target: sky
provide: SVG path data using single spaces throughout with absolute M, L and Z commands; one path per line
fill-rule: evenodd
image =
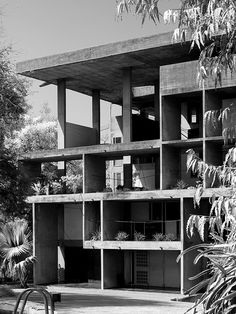
M 11 45 L 13 49 L 12 62 L 17 62 L 80 49 L 123 40 L 151 35 L 172 30 L 175 26 L 160 24 L 156 26 L 152 21 L 147 21 L 142 27 L 140 19 L 135 16 L 129 15 L 125 15 L 121 22 L 116 19 L 116 0 L 0 0 L 0 33 L 2 45 L 5 46 Z M 37 116 L 42 108 L 43 104 L 48 103 L 53 115 L 56 115 L 57 101 L 56 86 L 38 87 L 43 82 L 36 80 L 30 80 L 31 86 L 27 99 L 28 103 L 32 105 L 31 115 Z M 72 92 L 67 91 L 67 121 L 84 125 L 91 126 L 91 98 L 87 96 Z M 176 8 L 179 0 L 160 0 L 160 7 L 162 13 L 169 8 Z M 102 124 L 106 122 L 108 111 L 108 104 L 102 101 Z

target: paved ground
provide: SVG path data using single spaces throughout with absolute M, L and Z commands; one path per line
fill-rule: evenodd
M 48 290 L 54 292 L 60 292 L 62 295 L 62 299 L 61 303 L 56 303 L 56 312 L 62 314 L 73 314 L 77 313 L 90 314 L 94 313 L 99 314 L 107 313 L 112 314 L 148 314 L 152 313 L 159 314 L 184 314 L 193 303 L 170 301 L 174 298 L 180 298 L 181 294 L 169 293 L 166 292 L 162 293 L 154 291 L 130 290 L 103 290 L 88 288 L 82 288 L 75 285 L 54 285 L 52 286 L 48 286 Z M 34 301 L 39 301 L 39 298 L 34 296 Z

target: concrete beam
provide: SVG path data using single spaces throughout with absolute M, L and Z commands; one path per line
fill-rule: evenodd
M 70 160 L 77 159 L 82 159 L 83 154 L 90 155 L 94 154 L 102 156 L 108 158 L 112 159 L 116 157 L 120 157 L 125 155 L 148 153 L 157 153 L 160 148 L 160 140 L 149 140 L 145 141 L 141 141 L 129 143 L 110 144 L 96 145 L 69 148 L 58 150 L 54 150 L 31 152 L 27 153 L 21 156 L 18 160 L 25 161 L 31 161 L 35 164 L 39 161 L 43 162 L 50 161 Z
M 172 190 L 164 190 L 142 191 L 135 191 L 115 193 L 110 192 L 106 193 L 98 193 L 72 194 L 52 195 L 48 195 L 32 196 L 27 198 L 27 203 L 72 203 L 86 201 L 94 201 L 105 200 L 110 201 L 115 200 L 119 201 L 128 200 L 145 200 L 143 201 L 162 199 L 180 199 L 181 197 L 186 198 L 193 198 L 196 192 L 196 189 L 186 189 L 180 190 L 174 189 Z M 230 196 L 232 192 L 230 188 L 209 188 L 203 191 L 202 198 L 208 198 L 215 194 L 219 194 L 227 196 Z

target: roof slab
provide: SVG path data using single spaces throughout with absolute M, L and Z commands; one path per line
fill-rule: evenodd
M 67 88 L 87 95 L 91 95 L 93 90 L 100 90 L 101 99 L 114 103 L 121 104 L 122 88 L 122 69 L 132 66 L 132 83 L 134 87 L 152 85 L 157 84 L 159 79 L 159 66 L 198 59 L 198 50 L 189 51 L 189 42 L 183 43 L 172 43 L 172 32 L 168 33 L 113 43 L 66 53 L 25 61 L 17 64 L 17 72 L 28 77 L 41 80 L 49 84 L 57 84 L 57 80 L 61 79 L 65 79 Z

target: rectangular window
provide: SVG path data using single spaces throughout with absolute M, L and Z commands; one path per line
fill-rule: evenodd
M 113 137 L 113 144 L 121 143 L 121 137 Z

